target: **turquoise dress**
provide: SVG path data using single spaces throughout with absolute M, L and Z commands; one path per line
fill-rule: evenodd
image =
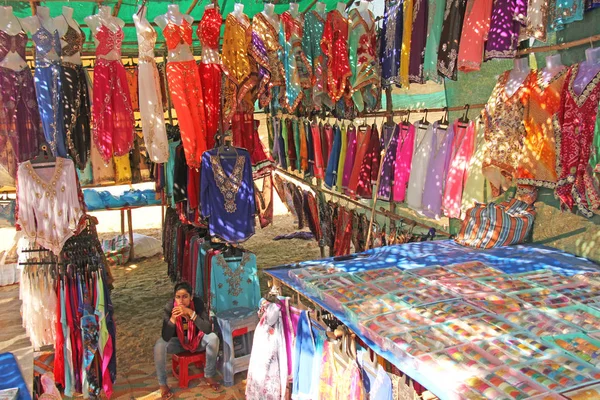
M 323 58 L 320 43 L 323 36 L 325 21 L 314 9 L 305 15 L 304 30 L 302 38 L 302 48 L 310 67 L 313 78 L 311 87 L 305 90 L 306 104 L 312 104 L 309 108 L 316 110 L 321 110 L 324 105 L 331 106 L 326 91 L 326 63 Z
M 442 79 L 438 74 L 437 70 L 438 50 L 444 17 L 444 13 L 446 4 L 446 0 L 429 0 L 428 25 L 428 33 L 425 50 L 424 65 L 424 79 L 436 82 L 441 83 Z
M 285 107 L 289 113 L 293 113 L 296 109 L 304 97 L 303 88 L 309 88 L 312 84 L 311 80 L 310 67 L 302 49 L 303 24 L 300 19 L 296 19 L 288 12 L 284 12 L 280 17 L 280 24 L 279 41 L 282 48 L 283 48 L 282 61 L 285 71 L 285 91 L 284 102 Z
M 554 30 L 556 31 L 564 29 L 566 24 L 582 20 L 584 15 L 584 0 L 556 0 L 555 6 L 550 8 L 550 30 Z
M 255 309 L 259 303 L 261 298 L 257 270 L 256 257 L 253 253 L 245 252 L 241 257 L 229 257 L 225 258 L 222 254 L 215 254 L 211 260 L 211 310 L 216 314 L 237 307 L 246 307 L 251 309 Z

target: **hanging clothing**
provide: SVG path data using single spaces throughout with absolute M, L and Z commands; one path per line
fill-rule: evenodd
M 17 172 L 17 164 L 35 157 L 39 150 L 38 143 L 43 137 L 40 118 L 40 112 L 37 104 L 33 75 L 28 67 L 18 71 L 14 71 L 8 68 L 0 67 L 0 126 L 0 164 L 4 167 L 13 179 Z M 15 40 L 16 51 L 24 55 L 27 36 L 24 32 L 7 39 L 8 34 L 0 30 L 0 46 L 8 46 L 7 41 Z M 0 60 L 5 57 L 0 52 Z M 23 36 L 25 38 L 20 41 L 16 41 Z
M 408 87 L 409 83 L 410 54 L 411 50 L 414 15 L 414 0 L 403 0 L 403 16 L 404 20 L 403 25 L 403 31 L 401 52 L 400 59 L 400 71 L 399 82 L 402 87 Z
M 91 107 L 88 89 L 88 72 L 83 66 L 66 62 L 62 62 L 62 82 L 65 125 L 67 145 L 69 154 L 79 169 L 83 170 L 90 156 L 91 148 Z
M 419 83 L 425 83 L 424 72 L 424 62 L 425 50 L 428 32 L 428 18 L 429 6 L 427 0 L 414 0 L 413 11 L 413 16 L 410 51 L 409 80 L 410 82 Z
M 292 399 L 298 400 L 309 399 L 316 399 L 318 395 L 319 383 L 323 348 L 323 344 L 325 340 L 325 332 L 312 324 L 308 312 L 302 311 L 299 319 L 293 356 L 293 374 Z
M 369 147 L 371 136 L 371 126 L 359 126 L 357 130 L 356 149 L 356 153 L 352 167 L 352 172 L 349 179 L 346 193 L 352 197 L 355 197 L 358 187 L 362 163 L 366 156 Z
M 323 155 L 325 165 L 328 165 L 331 152 L 333 148 L 334 138 L 334 131 L 332 126 L 328 122 L 322 126 L 320 125 L 321 138 Z
M 332 189 L 335 187 L 337 180 L 337 176 L 340 156 L 342 144 L 342 135 L 341 128 L 336 123 L 333 127 L 333 132 L 334 138 L 330 153 L 328 158 L 328 162 L 326 171 L 324 184 L 330 189 Z
M 337 10 L 328 12 L 320 48 L 327 59 L 327 92 L 332 103 L 337 103 L 342 97 L 346 91 L 350 89 L 349 79 L 352 75 L 349 62 L 348 41 L 349 36 L 348 25 L 348 20 Z
M 555 126 L 555 131 L 558 148 L 558 163 L 559 179 L 556 186 L 556 194 L 561 201 L 561 205 L 571 209 L 575 204 L 584 217 L 590 218 L 594 215 L 592 211 L 600 208 L 600 190 L 593 178 L 589 164 L 590 156 L 593 140 L 598 107 L 600 99 L 600 72 L 587 84 L 583 92 L 578 95 L 573 88 L 573 84 L 579 72 L 579 64 L 574 64 L 566 74 L 559 111 L 556 115 Z
M 358 184 L 356 191 L 357 195 L 364 198 L 371 198 L 372 196 L 373 187 L 376 183 L 379 172 L 380 163 L 381 143 L 378 133 L 377 126 L 373 124 L 370 131 L 368 147 L 361 165 Z
M 324 105 L 332 106 L 326 94 L 327 80 L 326 63 L 321 50 L 321 41 L 325 26 L 325 20 L 316 10 L 312 10 L 305 14 L 302 41 L 302 49 L 306 57 L 308 64 L 310 67 L 309 71 L 312 76 L 311 87 L 305 91 L 305 95 L 310 101 L 313 110 L 316 111 L 322 110 Z
M 347 155 L 348 139 L 347 133 L 345 125 L 342 125 L 341 130 L 341 143 L 340 154 L 338 160 L 338 164 L 336 170 L 336 181 L 335 185 L 337 191 L 342 192 L 344 166 Z
M 527 134 L 524 139 L 523 151 L 516 172 L 517 183 L 519 187 L 519 198 L 531 205 L 537 196 L 535 187 L 555 188 L 557 178 L 556 166 L 557 154 L 557 148 L 553 122 L 553 117 L 559 110 L 567 69 L 565 68 L 546 83 L 543 82 L 543 76 L 541 71 L 533 72 L 537 76 L 531 79 L 529 103 L 524 122 Z
M 264 168 L 272 164 L 271 158 L 267 156 L 263 145 L 259 138 L 258 131 L 259 121 L 254 119 L 253 109 L 248 109 L 248 103 L 243 101 L 234 116 L 232 121 L 233 145 L 247 150 L 250 154 L 251 165 L 255 171 L 259 171 Z
M 58 255 L 67 239 L 73 235 L 84 213 L 77 193 L 76 174 L 72 160 L 57 157 L 54 168 L 34 169 L 30 161 L 19 164 L 18 175 L 18 190 L 17 194 L 18 208 L 18 224 L 26 236 Z
M 272 175 L 270 174 L 265 175 L 254 180 L 254 188 L 256 199 L 257 211 L 261 228 L 264 228 L 273 223 L 273 184 Z M 257 185 L 258 182 L 261 185 Z
M 557 31 L 564 29 L 566 25 L 576 21 L 581 21 L 583 18 L 585 9 L 584 0 L 558 0 L 550 9 L 550 29 Z
M 547 36 L 549 15 L 552 12 L 550 8 L 549 0 L 530 0 L 528 3 L 526 22 L 525 37 L 534 38 L 542 42 L 546 42 Z
M 112 156 L 106 165 L 103 159 L 99 150 L 94 142 L 92 142 L 92 148 L 90 157 L 91 159 L 93 182 L 95 184 L 100 184 L 107 183 L 115 181 L 115 175 L 114 162 Z
M 220 60 L 203 60 L 198 64 L 206 121 L 206 144 L 209 149 L 214 147 L 215 143 L 215 136 L 219 129 L 219 124 L 221 121 L 221 101 L 222 71 Z M 222 17 L 214 7 L 206 10 L 198 26 L 197 34 L 204 49 L 212 49 L 215 54 L 218 54 L 218 50 L 220 30 L 222 22 Z M 217 39 L 215 44 L 215 34 Z
M 352 89 L 352 97 L 356 106 L 360 112 L 372 112 L 379 108 L 381 93 L 381 77 L 376 52 L 376 29 L 375 18 L 371 11 L 367 10 L 369 17 L 369 21 L 365 20 L 358 9 L 352 9 L 349 14 L 349 61 L 352 74 L 350 78 L 350 82 Z
M 485 139 L 485 126 L 483 122 L 478 120 L 475 126 L 476 137 L 474 147 L 474 152 L 467 167 L 466 174 L 466 179 L 462 195 L 461 217 L 464 217 L 466 211 L 477 203 L 486 203 L 488 198 L 491 194 L 491 188 L 489 182 L 482 173 L 482 167 L 488 144 Z
M 428 10 L 427 37 L 425 49 L 424 64 L 424 79 L 433 81 L 438 83 L 442 81 L 442 79 L 438 74 L 437 70 L 438 52 L 445 12 L 446 0 L 428 0 Z
M 515 58 L 519 41 L 519 36 L 521 29 L 524 25 L 527 12 L 527 2 L 523 0 L 496 0 L 494 2 L 488 38 L 485 49 L 485 61 L 495 58 Z
M 314 146 L 312 142 L 313 138 L 312 139 L 311 123 L 309 119 L 305 119 L 303 124 L 305 137 L 306 141 L 308 162 L 308 167 L 306 173 L 306 177 L 312 178 L 314 175 L 315 155 Z
M 304 22 L 301 15 L 294 18 L 288 10 L 280 15 L 280 21 L 279 42 L 283 50 L 282 61 L 285 72 L 285 107 L 289 113 L 293 113 L 303 99 L 304 95 L 303 89 L 311 87 L 312 81 L 312 77 L 310 73 L 312 69 L 302 49 L 303 26 Z
M 510 97 L 506 92 L 506 86 L 511 72 L 506 70 L 500 77 L 486 105 L 484 113 L 487 146 L 482 169 L 483 173 L 490 182 L 492 189 L 492 196 L 497 197 L 511 186 L 522 152 L 523 141 L 526 133 L 524 124 L 525 112 L 529 100 L 529 93 L 531 85 L 530 80 L 535 78 L 536 74 L 530 73 L 520 87 Z
M 303 191 L 304 199 L 304 211 L 307 218 L 307 221 L 310 231 L 313 234 L 318 243 L 322 239 L 323 235 L 321 229 L 318 206 L 317 202 L 313 194 L 307 191 Z
M 400 62 L 403 28 L 403 2 L 399 0 L 394 1 L 385 2 L 385 11 L 381 34 L 380 35 L 380 62 L 382 70 L 382 84 L 385 88 L 391 86 L 392 84 L 399 85 Z
M 594 131 L 594 139 L 592 144 L 592 148 L 589 162 L 590 166 L 594 174 L 600 174 L 600 118 L 598 118 L 598 114 L 600 114 L 600 104 L 599 109 L 596 116 L 596 123 Z
M 246 399 L 253 400 L 284 400 L 286 395 L 288 363 L 283 328 L 281 305 L 264 301 L 258 313 L 262 315 L 255 331 L 250 359 L 245 395 Z
M 454 137 L 450 152 L 450 157 L 448 171 L 445 180 L 442 205 L 442 209 L 445 215 L 450 218 L 460 218 L 462 199 L 463 193 L 467 178 L 467 169 L 469 165 L 474 151 L 475 139 L 475 130 L 473 120 L 465 123 L 458 120 L 453 123 Z
M 96 51 L 96 63 L 94 67 L 93 92 L 93 124 L 92 129 L 94 141 L 103 160 L 106 165 L 113 155 L 121 156 L 129 152 L 133 144 L 134 126 L 134 118 L 130 95 L 128 88 L 126 72 L 121 60 L 108 60 L 101 57 L 115 51 L 120 55 L 124 33 L 120 26 L 118 32 L 113 32 L 107 27 L 103 25 L 95 33 L 95 39 L 99 42 Z
M 342 183 L 341 187 L 345 193 L 347 190 L 355 160 L 357 145 L 356 127 L 354 125 L 350 125 L 347 130 L 347 142 L 346 155 L 344 159 L 344 163 L 342 171 Z
M 311 130 L 311 137 L 314 150 L 314 174 L 315 178 L 320 179 L 324 179 L 325 175 L 325 170 L 326 166 L 324 162 L 323 153 L 323 149 L 322 151 L 323 144 L 321 141 L 321 135 L 320 131 L 319 126 L 316 122 L 310 124 Z
M 209 220 L 209 230 L 211 235 L 215 235 L 229 242 L 242 242 L 254 234 L 254 217 L 256 210 L 254 191 L 252 180 L 252 171 L 249 153 L 245 149 L 235 148 L 235 158 L 227 157 L 220 154 L 220 148 L 205 151 L 202 157 L 200 200 L 202 215 Z
M 424 125 L 420 123 L 416 126 L 416 130 L 414 143 L 414 147 L 407 190 L 406 195 L 406 201 L 408 206 L 412 209 L 418 211 L 422 210 L 423 193 L 428 171 L 429 160 L 433 153 L 435 136 L 437 130 L 441 128 L 438 121 L 432 124 Z
M 154 49 L 157 38 L 157 33 L 144 16 L 135 20 L 136 30 L 139 49 L 138 63 L 139 95 L 141 104 L 140 111 L 140 115 L 145 146 L 151 161 L 155 163 L 166 163 L 169 157 L 169 150 L 163 113 L 163 108 L 162 99 L 160 93 L 160 80 L 155 60 Z
M 350 254 L 350 248 L 352 236 L 352 213 L 344 207 L 339 207 L 336 218 L 334 219 L 335 227 L 335 239 L 333 245 L 333 250 L 334 256 L 340 256 Z
M 38 17 L 39 29 L 31 35 L 36 49 L 36 65 L 34 79 L 40 116 L 46 141 L 50 146 L 52 153 L 56 156 L 67 157 L 64 119 L 62 79 L 62 68 L 60 63 L 61 49 L 60 37 L 58 31 L 50 32 L 44 27 L 42 21 Z M 53 60 L 47 56 L 52 53 L 58 55 L 58 60 Z
M 452 154 L 452 143 L 455 135 L 454 128 L 455 124 L 450 124 L 446 129 L 439 127 L 434 131 L 433 148 L 433 152 L 429 160 L 427 174 L 427 178 L 424 186 L 422 202 L 422 211 L 425 216 L 436 220 L 441 218 L 442 202 L 447 172 Z
M 393 201 L 404 202 L 409 179 L 411 172 L 411 166 L 413 155 L 415 136 L 415 128 L 413 124 L 398 124 L 399 130 L 399 137 L 397 141 L 396 156 L 394 164 L 393 179 L 392 185 L 393 193 Z
M 448 0 L 446 4 L 438 53 L 437 71 L 442 76 L 453 80 L 457 80 L 457 62 L 460 42 L 467 0 Z
M 337 360 L 334 349 L 338 342 L 325 341 L 323 348 L 322 370 L 319 388 L 319 399 L 325 400 L 330 399 L 364 400 L 366 397 L 359 367 L 355 359 L 348 358 L 346 367 Z
M 483 59 L 484 46 L 489 32 L 493 0 L 468 0 L 467 3 L 464 22 L 460 42 L 458 58 L 458 70 L 465 72 L 471 72 L 480 70 Z
M 252 24 L 252 40 L 249 52 L 257 62 L 259 71 L 259 85 L 257 91 L 260 107 L 265 107 L 270 106 L 271 115 L 275 115 L 280 110 L 284 103 L 286 80 L 284 68 L 282 63 L 283 49 L 279 41 L 279 32 L 267 19 L 262 13 L 258 13 L 253 17 Z
M 212 267 L 211 269 L 211 311 L 217 314 L 224 311 L 237 307 L 255 309 L 261 298 L 257 270 L 256 257 L 252 252 L 245 251 L 241 257 L 225 257 L 222 253 L 216 252 L 211 260 Z
M 287 118 L 285 122 L 286 132 L 287 155 L 288 165 L 291 169 L 293 171 L 297 169 L 297 161 L 296 142 L 294 136 L 294 124 L 292 118 Z
M 397 124 L 389 125 L 385 124 L 382 131 L 382 136 L 383 148 L 385 148 L 385 154 L 382 162 L 380 182 L 378 193 L 378 199 L 386 201 L 390 201 L 392 193 L 394 181 L 394 172 L 396 168 L 396 156 L 398 144 L 400 128 Z
M 128 65 L 125 68 L 128 86 L 129 91 L 132 105 L 133 112 L 139 112 L 139 101 L 138 78 L 138 70 L 137 66 L 133 66 Z

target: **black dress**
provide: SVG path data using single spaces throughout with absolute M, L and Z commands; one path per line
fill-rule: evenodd
M 457 80 L 457 61 L 464 17 L 466 9 L 467 0 L 447 0 L 442 29 L 438 53 L 438 60 L 437 69 L 440 76 L 449 78 L 453 80 Z

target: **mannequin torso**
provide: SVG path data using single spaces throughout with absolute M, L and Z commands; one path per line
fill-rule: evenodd
M 508 97 L 511 97 L 522 85 L 529 74 L 530 70 L 527 58 L 515 58 L 514 61 L 514 67 L 511 71 L 508 78 L 505 89 L 505 92 Z
M 327 17 L 326 16 L 326 4 L 325 4 L 321 2 L 317 2 L 316 5 L 315 11 L 323 18 Z
M 136 27 L 136 32 L 140 51 L 139 54 L 140 59 L 149 57 L 154 59 L 154 45 L 156 41 L 156 32 L 146 17 L 147 8 L 144 5 L 138 12 L 134 14 L 132 18 Z
M 273 27 L 276 31 L 279 31 L 279 27 L 280 23 L 278 15 L 274 12 L 274 4 L 266 3 L 265 3 L 263 12 L 262 13 L 265 18 Z M 290 6 L 291 8 L 291 3 Z
M 299 19 L 301 16 L 299 12 L 298 5 L 298 3 L 290 3 L 289 6 L 289 10 L 288 10 L 291 16 L 295 19 Z
M 347 12 L 346 11 L 346 4 L 338 1 L 336 9 L 342 16 L 342 17 L 347 18 L 348 16 Z
M 544 86 L 548 84 L 556 75 L 566 68 L 562 63 L 560 54 L 557 54 L 546 57 L 546 65 L 541 71 L 541 80 Z
M 234 9 L 231 14 L 236 17 L 236 18 L 241 24 L 244 20 L 244 12 L 243 14 L 244 9 L 244 5 L 240 3 L 236 3 L 234 6 Z
M 96 37 L 98 30 L 104 27 L 114 34 L 121 30 L 125 24 L 124 21 L 119 18 L 112 16 L 111 9 L 109 6 L 101 6 L 98 13 L 94 15 L 86 17 L 85 21 L 90 28 L 93 34 L 95 44 L 97 47 L 99 43 Z M 109 60 L 120 60 L 120 52 L 115 49 L 104 55 L 98 55 L 98 57 Z
M 361 0 L 359 4 L 358 8 L 357 8 L 361 16 L 366 23 L 370 30 L 371 27 L 372 28 L 374 21 L 371 13 L 368 8 L 369 4 L 369 2 L 364 0 Z
M 579 70 L 573 84 L 573 89 L 577 95 L 581 95 L 587 86 L 600 71 L 600 47 L 598 48 L 590 48 L 585 51 L 586 60 L 580 63 Z
M 13 14 L 12 7 L 9 6 L 5 7 L 0 7 L 0 30 L 10 37 L 7 40 L 12 41 L 17 39 L 17 35 L 24 35 L 26 42 L 26 33 L 21 25 L 22 24 L 17 17 Z M 19 71 L 28 66 L 26 62 L 16 51 L 9 51 L 6 55 L 0 62 L 0 67 L 8 68 L 12 70 Z
M 67 32 L 70 27 L 75 30 L 79 35 L 81 32 L 79 25 L 73 18 L 73 9 L 67 6 L 63 6 L 62 11 L 62 15 L 55 18 L 53 20 L 61 38 L 61 45 L 63 49 L 68 43 L 64 40 L 64 36 Z M 63 62 L 67 62 L 75 64 L 80 65 L 82 64 L 80 51 L 70 56 L 63 53 L 62 58 Z
M 22 25 L 25 30 L 33 36 L 40 29 L 46 30 L 50 35 L 54 35 L 57 30 L 53 20 L 50 16 L 50 12 L 49 8 L 41 6 L 36 6 L 36 15 L 22 19 Z M 60 61 L 60 56 L 53 48 L 46 54 L 45 59 L 51 61 Z
M 154 22 L 164 31 L 168 24 L 172 24 L 179 27 L 186 23 L 190 25 L 190 30 L 194 19 L 190 15 L 184 14 L 181 12 L 177 4 L 169 4 L 167 13 L 159 16 L 155 18 Z M 193 53 L 190 45 L 186 43 L 180 43 L 176 48 L 169 49 L 168 58 L 170 61 L 181 62 L 194 60 Z

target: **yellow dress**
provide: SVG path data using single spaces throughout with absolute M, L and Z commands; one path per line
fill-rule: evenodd
M 413 0 L 405 0 L 403 7 L 404 22 L 403 27 L 403 34 L 400 64 L 400 83 L 402 87 L 409 87 L 409 73 L 410 59 L 411 41 L 413 20 L 414 2 Z
M 336 182 L 336 190 L 342 193 L 342 185 L 344 166 L 346 157 L 348 141 L 347 138 L 347 133 L 346 126 L 342 124 L 341 131 L 341 139 L 342 137 L 340 155 L 338 164 Z

